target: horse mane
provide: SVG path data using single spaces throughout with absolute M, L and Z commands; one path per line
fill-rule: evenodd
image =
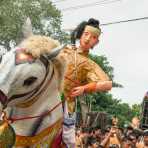
M 52 49 L 60 45 L 59 41 L 58 41 L 46 36 L 37 35 L 33 35 L 29 37 L 23 41 L 22 42 L 19 46 L 19 47 L 24 49 L 25 52 L 31 54 L 34 58 L 38 58 L 42 55 L 45 54 L 50 53 L 51 49 Z

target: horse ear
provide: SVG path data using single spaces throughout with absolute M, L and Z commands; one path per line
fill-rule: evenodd
M 45 56 L 46 57 L 50 60 L 54 58 L 59 54 L 61 50 L 65 48 L 67 45 L 65 44 L 63 45 L 61 45 L 51 50 L 53 51 L 49 52 L 51 53 Z
M 33 35 L 32 28 L 31 20 L 30 17 L 27 17 L 27 18 L 22 27 L 22 30 L 23 38 L 26 38 L 32 35 Z

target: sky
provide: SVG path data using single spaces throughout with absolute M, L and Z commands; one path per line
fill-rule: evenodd
M 111 91 L 114 97 L 122 100 L 122 102 L 128 103 L 131 105 L 137 103 L 141 103 L 145 93 L 148 89 L 148 70 L 147 66 L 148 48 L 148 19 L 143 20 L 135 21 L 130 22 L 101 26 L 102 32 L 100 39 L 100 43 L 91 52 L 98 55 L 105 55 L 110 63 L 110 64 L 114 69 L 115 81 L 123 85 L 124 88 L 113 88 Z M 94 0 L 90 1 L 86 0 L 52 0 L 56 6 L 62 13 L 62 29 L 70 29 L 75 27 L 82 21 L 86 21 L 91 17 L 95 18 L 99 20 L 101 24 L 132 19 L 139 18 L 148 17 L 148 10 L 147 8 L 148 4 L 148 0 Z M 78 5 L 83 5 L 84 7 L 80 9 L 76 8 L 72 9 L 71 7 L 80 6 Z M 69 8 L 71 9 L 64 9 Z

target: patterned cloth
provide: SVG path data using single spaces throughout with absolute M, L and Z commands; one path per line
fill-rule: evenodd
M 68 148 L 75 148 L 75 141 L 76 143 L 75 138 L 75 113 L 70 115 L 69 114 L 68 112 L 67 101 L 65 101 L 64 108 L 64 118 L 63 127 L 63 131 L 62 138 L 64 142 Z

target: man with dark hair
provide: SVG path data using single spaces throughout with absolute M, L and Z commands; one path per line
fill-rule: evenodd
M 78 39 L 80 43 L 78 48 L 77 46 L 75 49 L 76 51 L 76 56 L 75 63 L 78 66 L 74 67 L 73 67 L 75 70 L 77 76 L 75 76 L 77 81 L 80 82 L 82 82 L 83 85 L 81 85 L 74 87 L 70 90 L 70 95 L 68 95 L 72 98 L 74 98 L 83 94 L 83 93 L 98 92 L 107 91 L 111 89 L 112 87 L 112 81 L 109 80 L 109 78 L 101 68 L 96 63 L 89 59 L 88 58 L 89 50 L 93 48 L 99 41 L 100 33 L 101 35 L 101 30 L 99 26 L 99 21 L 95 19 L 92 18 L 87 21 L 85 21 L 79 24 L 73 32 L 72 31 L 71 40 L 72 44 L 75 44 Z M 82 66 L 83 66 L 83 70 L 81 72 L 83 73 L 79 73 L 79 68 L 80 70 Z M 81 57 L 84 59 L 81 63 L 78 59 L 78 58 L 82 58 Z M 85 62 L 84 60 L 85 60 L 89 62 L 87 65 L 82 63 Z M 72 71 L 72 67 L 71 70 Z M 79 77 L 79 81 L 78 79 Z
M 75 148 L 83 148 L 83 143 L 82 138 L 81 131 L 82 130 L 78 129 L 76 131 L 76 141 Z
M 78 47 L 82 50 L 82 54 L 86 56 L 88 56 L 89 50 L 95 46 L 99 41 L 100 33 L 101 35 L 101 30 L 99 26 L 99 21 L 95 19 L 92 18 L 90 19 L 86 22 L 87 21 L 84 21 L 77 26 L 74 30 L 71 35 L 71 43 L 74 44 L 76 40 L 80 40 L 80 47 Z
M 76 40 L 80 41 L 79 47 L 73 46 L 68 46 L 64 49 L 63 49 L 59 55 L 59 60 L 60 60 L 65 63 L 65 70 L 64 77 L 65 77 L 61 84 L 62 92 L 63 92 L 64 100 L 66 100 L 68 107 L 68 112 L 72 115 L 75 111 L 75 98 L 84 94 L 85 93 L 98 92 L 107 91 L 111 89 L 112 87 L 112 81 L 109 80 L 109 78 L 106 73 L 102 70 L 100 66 L 95 63 L 95 62 L 88 58 L 89 50 L 95 46 L 99 41 L 100 33 L 101 35 L 101 30 L 99 26 L 99 21 L 91 18 L 87 22 L 83 22 L 79 24 L 73 32 L 71 36 L 71 40 L 72 44 L 75 44 Z

